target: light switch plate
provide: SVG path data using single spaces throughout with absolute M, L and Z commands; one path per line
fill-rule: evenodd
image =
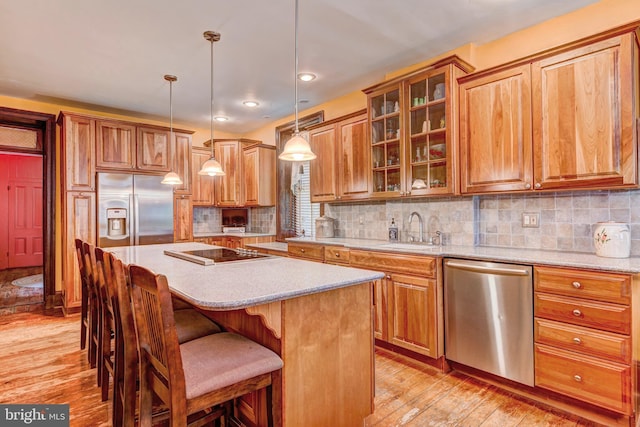
M 538 228 L 540 225 L 540 215 L 541 214 L 537 213 L 526 212 L 522 214 L 522 227 L 525 228 Z

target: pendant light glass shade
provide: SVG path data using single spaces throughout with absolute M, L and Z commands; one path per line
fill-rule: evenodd
M 220 40 L 220 34 L 212 31 L 207 31 L 203 34 L 205 39 L 211 43 L 211 83 L 210 87 L 211 91 L 210 100 L 211 100 L 210 123 L 210 133 L 211 155 L 210 159 L 205 162 L 198 173 L 200 175 L 217 176 L 221 176 L 225 175 L 221 165 L 215 158 L 214 151 L 214 140 L 213 136 L 214 120 L 214 107 L 213 86 L 214 88 L 213 79 L 213 43 Z
M 301 136 L 298 127 L 298 89 L 297 85 L 298 75 L 298 0 L 295 0 L 295 70 L 294 76 L 295 90 L 295 130 L 293 136 L 286 143 L 282 153 L 277 157 L 281 160 L 288 161 L 304 161 L 316 159 L 316 155 L 312 151 L 308 141 Z
M 183 181 L 176 172 L 171 171 L 165 175 L 160 184 L 173 185 L 182 185 Z M 172 86 L 173 82 L 177 81 L 177 77 L 172 75 L 165 75 L 164 79 L 169 82 L 170 86 L 170 141 L 173 142 L 172 112 Z
M 312 151 L 308 141 L 296 132 L 286 143 L 282 152 L 279 156 L 279 159 L 287 161 L 306 161 L 315 159 L 317 156 Z

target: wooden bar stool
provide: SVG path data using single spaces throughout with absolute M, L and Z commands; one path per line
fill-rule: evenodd
M 97 290 L 95 287 L 91 262 L 92 245 L 79 239 L 76 239 L 76 251 L 78 259 L 81 277 L 82 295 L 81 320 L 81 347 L 86 346 L 88 340 L 88 358 L 91 368 L 96 368 L 98 359 L 98 349 L 99 311 Z
M 227 332 L 210 335 L 180 344 L 177 337 L 170 293 L 166 277 L 139 266 L 129 265 L 129 274 L 140 355 L 140 426 L 151 426 L 153 397 L 162 400 L 169 409 L 170 425 L 175 426 L 184 426 L 191 422 L 190 417 L 199 414 L 206 415 L 196 423 L 209 422 L 224 413 L 219 407 L 239 396 L 267 387 L 268 407 L 272 406 L 271 397 L 272 375 L 280 370 L 283 365 L 282 360 L 272 351 L 242 336 Z M 269 413 L 269 424 L 272 424 L 272 407 Z M 216 410 L 207 412 L 211 407 Z
M 138 382 L 139 357 L 130 290 L 127 282 L 128 274 L 125 265 L 108 252 L 103 252 L 105 270 L 105 282 L 110 291 L 115 323 L 115 362 L 112 422 L 115 427 L 124 426 L 130 427 L 135 425 Z M 182 343 L 214 333 L 218 333 L 222 331 L 217 324 L 195 310 L 184 307 L 175 312 L 178 341 Z M 154 415 L 154 422 L 167 413 L 161 407 Z

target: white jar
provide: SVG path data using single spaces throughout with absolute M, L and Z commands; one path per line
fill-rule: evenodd
M 597 256 L 613 258 L 627 258 L 630 254 L 630 230 L 628 224 L 609 221 L 607 222 L 601 222 L 597 223 L 594 232 L 594 245 Z

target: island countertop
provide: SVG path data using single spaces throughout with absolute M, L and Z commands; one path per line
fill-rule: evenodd
M 191 262 L 165 255 L 163 250 L 174 250 L 179 251 L 203 249 L 216 247 L 200 243 L 176 243 L 169 244 L 117 247 L 107 249 L 126 264 L 137 264 L 167 277 L 169 286 L 172 292 L 198 307 L 208 310 L 234 310 L 321 292 L 375 280 L 383 277 L 382 273 L 373 271 L 332 265 L 283 257 L 270 257 L 252 260 L 229 262 L 204 266 Z

